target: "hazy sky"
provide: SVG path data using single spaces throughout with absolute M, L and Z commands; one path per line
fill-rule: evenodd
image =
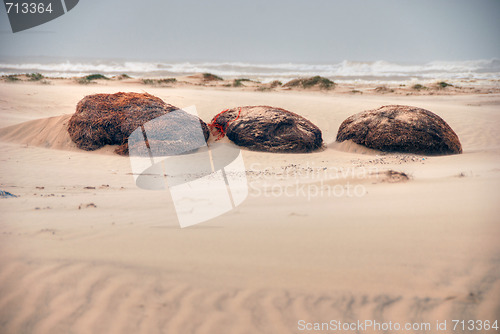
M 367 61 L 378 60 L 409 62 L 424 62 L 434 60 L 460 60 L 500 58 L 500 0 L 263 0 L 240 1 L 236 0 L 168 0 L 148 1 L 126 0 L 81 0 L 74 9 L 61 17 L 38 27 L 15 34 L 11 32 L 4 6 L 0 11 L 0 57 L 4 58 L 12 56 L 86 58 L 117 58 L 134 60 L 201 61 L 306 62 L 310 63 L 349 60 Z

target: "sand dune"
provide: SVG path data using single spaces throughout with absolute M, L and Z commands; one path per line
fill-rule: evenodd
M 69 120 L 72 115 L 62 115 L 39 119 L 25 122 L 0 129 L 0 141 L 17 143 L 29 146 L 41 147 L 49 149 L 67 150 L 74 151 L 81 151 L 71 139 L 67 130 Z M 115 147 L 109 145 L 92 152 L 109 154 L 113 154 Z
M 152 88 L 149 92 L 172 104 L 182 106 L 196 105 L 201 118 L 206 121 L 223 108 L 241 105 L 264 104 L 283 107 L 310 119 L 321 127 L 326 144 L 323 150 L 309 154 L 272 154 L 243 150 L 250 196 L 237 208 L 215 219 L 181 230 L 169 191 L 146 191 L 135 186 L 129 159 L 112 153 L 110 146 L 95 154 L 75 149 L 65 130 L 71 108 L 80 98 L 98 88 L 108 92 L 124 90 L 122 86 L 85 87 L 72 85 L 0 85 L 2 125 L 9 125 L 0 130 L 0 188 L 20 197 L 0 200 L 0 333 L 298 333 L 335 331 L 300 331 L 298 321 L 317 322 L 368 320 L 433 324 L 428 333 L 451 333 L 451 319 L 495 320 L 500 316 L 500 257 L 498 211 L 500 179 L 499 97 L 495 95 L 397 97 L 379 96 L 331 96 L 319 93 L 287 92 L 266 93 L 192 89 L 170 89 Z M 465 152 L 461 155 L 434 157 L 400 154 L 384 154 L 349 143 L 333 143 L 339 125 L 346 117 L 360 111 L 395 103 L 420 106 L 441 115 L 459 135 Z M 448 331 L 436 331 L 435 322 L 448 320 Z M 347 185 L 364 191 L 360 196 L 347 194 Z M 392 175 L 388 171 L 406 173 L 408 180 Z M 126 90 L 140 90 L 141 86 L 128 85 Z M 369 329 L 361 333 L 383 333 Z
M 26 145 L 56 149 L 74 150 L 77 149 L 75 144 L 71 140 L 67 131 L 67 126 L 71 115 L 65 115 L 61 116 L 57 116 L 30 121 L 0 129 L 0 140 L 10 142 L 14 142 Z

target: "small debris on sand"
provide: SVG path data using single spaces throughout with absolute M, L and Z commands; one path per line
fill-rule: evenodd
M 97 208 L 97 206 L 93 203 L 83 204 L 83 203 L 79 205 L 78 209 L 80 210 L 86 208 Z
M 12 198 L 19 197 L 11 193 L 6 191 L 0 190 L 0 198 Z

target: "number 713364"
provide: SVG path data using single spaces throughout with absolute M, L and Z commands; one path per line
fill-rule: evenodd
M 5 3 L 8 14 L 12 12 L 17 14 L 21 13 L 22 14 L 41 14 L 45 12 L 52 13 L 52 3 L 48 3 L 46 6 L 44 3 L 39 3 L 33 2 L 29 3 Z

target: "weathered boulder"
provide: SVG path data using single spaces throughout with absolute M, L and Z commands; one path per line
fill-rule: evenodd
M 347 140 L 351 140 L 356 143 L 374 149 L 390 152 L 400 152 L 435 155 L 456 154 L 462 153 L 462 148 L 458 136 L 444 120 L 435 114 L 422 108 L 400 105 L 388 105 L 378 109 L 365 111 L 351 116 L 340 125 L 336 140 L 340 142 Z
M 225 135 L 237 145 L 249 148 L 253 150 L 271 152 L 293 152 L 297 153 L 310 152 L 319 148 L 322 146 L 322 134 L 319 128 L 308 120 L 303 117 L 284 109 L 267 106 L 244 106 L 225 110 L 213 118 L 209 126 L 221 136 Z
M 73 142 L 75 142 L 78 148 L 85 150 L 95 150 L 106 145 L 120 145 L 114 152 L 124 155 L 128 154 L 128 136 L 147 122 L 179 109 L 166 103 L 159 98 L 146 93 L 125 93 L 121 92 L 113 94 L 97 94 L 86 96 L 77 105 L 75 114 L 71 118 L 68 125 L 68 132 Z M 164 127 L 158 131 L 182 133 L 182 140 L 189 140 L 189 130 L 173 120 L 171 123 L 164 122 Z M 198 119 L 207 140 L 209 135 L 208 127 L 202 120 Z
M 182 110 L 175 110 L 146 123 L 131 134 L 128 139 L 129 154 L 136 156 L 141 156 L 146 157 L 151 156 L 169 156 L 185 154 L 202 147 L 206 146 L 206 142 L 210 134 L 207 125 L 197 117 Z

